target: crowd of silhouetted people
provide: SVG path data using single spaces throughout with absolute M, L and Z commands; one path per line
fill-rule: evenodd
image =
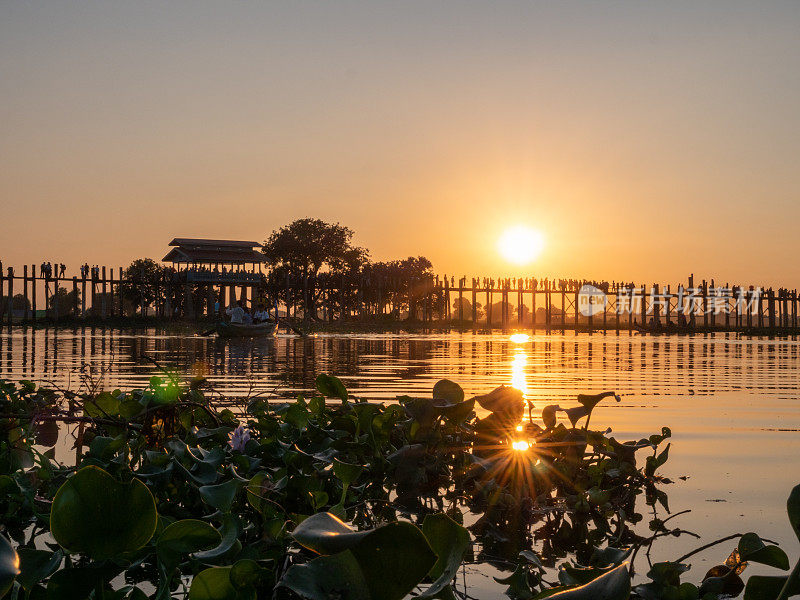
M 40 266 L 40 272 L 44 277 L 49 279 L 54 276 L 62 278 L 65 276 L 66 268 L 66 264 L 59 263 L 54 265 L 50 262 L 43 262 Z
M 491 278 L 482 278 L 475 281 L 479 287 L 490 289 L 501 289 L 505 288 L 515 290 L 519 289 L 531 291 L 536 290 L 578 291 L 585 285 L 590 285 L 606 292 L 619 289 L 635 289 L 635 284 L 631 282 L 603 281 L 584 279 L 560 278 L 500 278 L 496 280 Z M 459 287 L 469 287 L 466 277 L 457 282 L 455 277 L 445 277 L 444 281 L 452 289 Z

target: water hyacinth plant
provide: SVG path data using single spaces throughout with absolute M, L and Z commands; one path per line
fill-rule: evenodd
M 497 590 L 515 599 L 723 598 L 743 593 L 748 600 L 786 598 L 798 592 L 798 566 L 788 575 L 743 577 L 747 563 L 761 563 L 786 572 L 791 564 L 782 549 L 752 533 L 702 545 L 729 544 L 723 562 L 692 582 L 684 581 L 693 553 L 637 571 L 637 558 L 656 541 L 690 533 L 674 527 L 665 488 L 670 482 L 658 473 L 669 457 L 669 428 L 641 440 L 619 441 L 609 431 L 588 428 L 594 406 L 615 394 L 578 395 L 576 407 L 547 406 L 537 416 L 515 388 L 503 387 L 470 399 L 454 381 L 439 381 L 429 397 L 402 397 L 387 405 L 354 400 L 337 377 L 319 375 L 316 393 L 290 400 L 254 398 L 238 412 L 216 407 L 203 395 L 204 381 L 198 377 L 187 384 L 154 378 L 145 390 L 79 394 L 42 388 L 30 382 L 0 382 L 0 594 L 13 598 L 233 600 L 259 598 L 399 600 L 411 594 L 423 598 L 468 598 L 470 590 L 459 576 L 466 564 L 487 563 L 507 573 L 497 579 Z M 56 461 L 58 435 L 75 435 L 75 460 Z M 800 486 L 788 501 L 789 520 L 800 538 Z
M 246 444 L 251 438 L 249 430 L 244 425 L 238 425 L 229 435 L 229 444 L 232 450 L 240 452 L 244 452 Z

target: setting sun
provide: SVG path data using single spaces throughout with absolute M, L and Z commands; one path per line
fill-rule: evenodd
M 506 259 L 511 262 L 522 265 L 530 263 L 538 257 L 544 246 L 544 239 L 542 233 L 523 225 L 519 225 L 507 229 L 498 240 L 498 249 L 501 255 Z

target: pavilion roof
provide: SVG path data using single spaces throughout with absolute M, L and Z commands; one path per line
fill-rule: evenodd
M 169 244 L 170 246 L 189 247 L 205 247 L 228 248 L 246 248 L 251 249 L 255 247 L 262 247 L 262 244 L 254 241 L 232 240 L 209 239 L 195 238 L 174 238 Z
M 252 241 L 185 238 L 174 238 L 169 245 L 173 247 L 162 260 L 162 262 L 214 264 L 212 263 L 259 263 L 264 261 L 264 255 L 253 248 L 263 247 L 260 243 Z

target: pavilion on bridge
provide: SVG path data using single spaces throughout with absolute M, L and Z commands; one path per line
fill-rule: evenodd
M 174 238 L 169 244 L 172 248 L 162 260 L 162 262 L 171 263 L 175 270 L 186 277 L 186 281 L 195 282 L 224 283 L 251 283 L 260 280 L 265 256 L 257 249 L 263 247 L 260 243 L 252 241 L 186 238 Z

